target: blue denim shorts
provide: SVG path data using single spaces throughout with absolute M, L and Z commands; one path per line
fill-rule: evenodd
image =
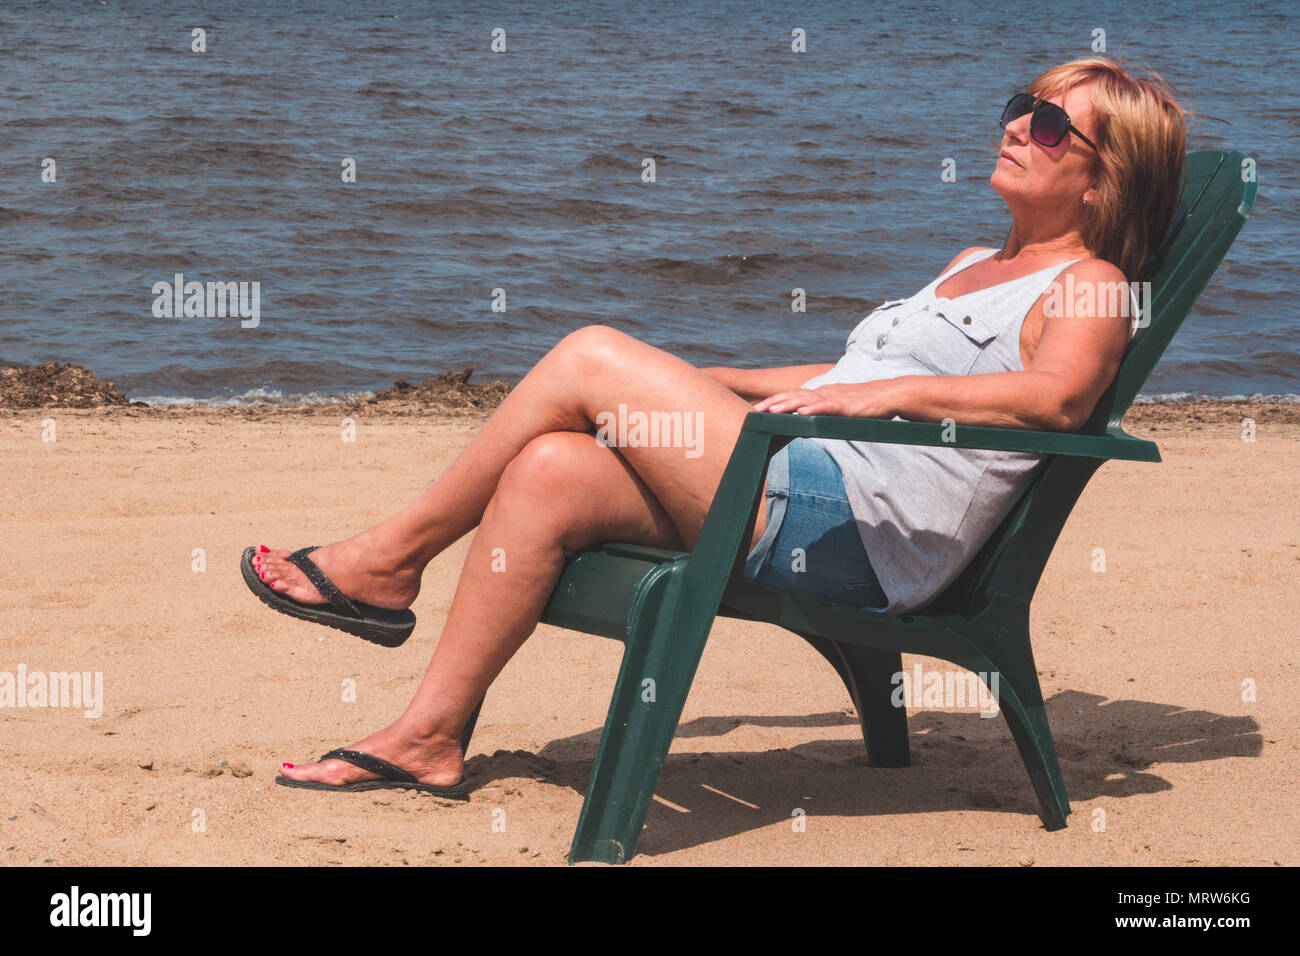
M 850 507 L 839 468 L 826 451 L 813 439 L 799 438 L 771 458 L 767 478 L 767 524 L 763 535 L 746 560 L 745 575 L 765 584 L 804 595 L 817 597 L 863 609 L 880 609 L 889 604 L 863 547 L 858 527 Z

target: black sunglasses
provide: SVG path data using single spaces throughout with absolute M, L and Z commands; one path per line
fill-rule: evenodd
M 1034 141 L 1045 147 L 1056 147 L 1068 133 L 1073 133 L 1099 153 L 1095 144 L 1071 124 L 1069 116 L 1061 107 L 1021 91 L 1014 95 L 1005 106 L 999 124 L 1004 130 L 1008 124 L 1032 111 L 1030 134 Z

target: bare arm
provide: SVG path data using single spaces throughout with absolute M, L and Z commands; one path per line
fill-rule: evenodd
M 1083 424 L 1081 419 L 1077 425 L 1064 417 L 1059 381 L 1054 374 L 1032 371 L 1010 372 L 960 376 L 903 376 L 889 381 L 896 386 L 894 414 L 910 421 L 935 422 L 951 419 L 956 423 L 1050 431 L 1073 431 Z
M 741 397 L 754 402 L 779 392 L 798 389 L 806 382 L 830 370 L 834 365 L 826 364 L 759 369 L 742 369 L 722 367 L 700 369 L 705 373 Z

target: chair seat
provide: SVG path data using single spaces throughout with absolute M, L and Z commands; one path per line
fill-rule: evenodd
M 962 650 L 963 642 L 953 638 L 975 622 L 960 615 L 897 614 L 857 608 L 827 600 L 791 593 L 745 578 L 732 580 L 723 596 L 719 616 L 776 624 L 806 638 L 815 637 L 866 648 L 897 650 L 937 656 Z M 647 603 L 661 598 L 670 575 L 684 568 L 691 554 L 628 543 L 606 543 L 580 554 L 566 552 L 566 565 L 541 620 L 548 624 L 625 642 L 634 616 L 645 612 Z
M 566 552 L 566 565 L 541 619 L 543 623 L 627 642 L 631 618 L 650 601 L 660 597 L 668 576 L 676 569 L 684 566 L 690 554 L 631 544 L 612 543 L 602 545 L 581 554 Z

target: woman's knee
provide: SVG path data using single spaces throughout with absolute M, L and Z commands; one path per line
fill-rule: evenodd
M 593 434 L 574 432 L 550 432 L 533 439 L 512 459 L 503 472 L 484 516 L 484 522 L 503 522 L 514 531 L 544 538 L 562 539 L 576 522 L 583 520 L 584 511 L 590 508 L 593 496 L 598 494 L 603 462 L 590 456 L 594 452 L 609 455 L 608 451 L 599 447 Z
M 558 431 L 543 434 L 531 440 L 506 467 L 498 485 L 498 494 L 522 494 L 553 499 L 560 493 L 569 493 L 581 487 L 584 479 L 591 471 L 590 453 L 602 450 L 591 433 Z
M 599 325 L 590 325 L 579 329 L 564 337 L 552 350 L 552 355 L 561 362 L 574 374 L 598 374 L 625 361 L 631 350 L 642 345 L 637 339 L 609 326 Z

